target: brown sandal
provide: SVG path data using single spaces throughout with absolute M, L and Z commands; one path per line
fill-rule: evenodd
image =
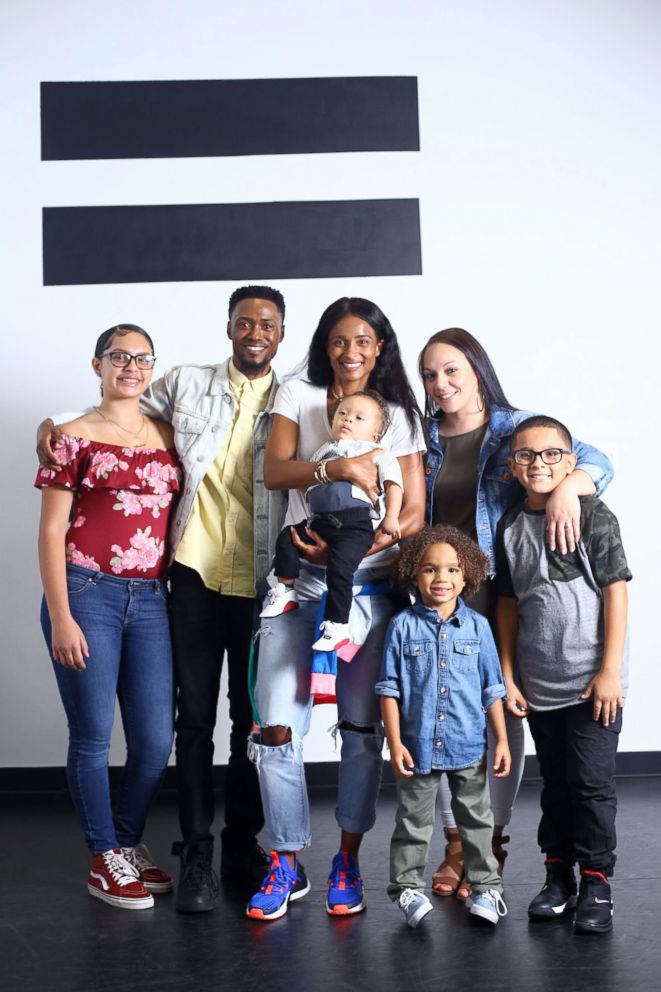
M 437 896 L 446 897 L 455 894 L 462 881 L 464 864 L 463 851 L 459 832 L 457 829 L 445 828 L 446 843 L 444 859 L 432 877 L 432 890 Z

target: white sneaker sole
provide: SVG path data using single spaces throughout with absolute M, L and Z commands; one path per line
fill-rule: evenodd
M 311 885 L 308 879 L 306 887 L 293 893 L 289 893 L 283 903 L 274 913 L 266 915 L 256 916 L 251 915 L 251 908 L 249 903 L 246 908 L 246 916 L 250 919 L 258 920 L 262 922 L 268 922 L 276 920 L 285 915 L 288 909 L 288 905 L 290 901 L 295 901 L 302 898 L 309 893 L 311 889 Z
M 141 880 L 142 884 L 152 893 L 157 894 L 165 894 L 173 891 L 174 887 L 173 881 L 167 882 L 154 883 Z
M 328 640 L 321 638 L 312 645 L 313 650 L 321 652 L 328 652 L 335 651 L 344 646 L 350 643 L 350 638 L 346 637 L 334 642 L 329 642 Z
M 470 915 L 483 919 L 493 925 L 499 924 L 499 915 L 495 910 L 491 911 L 483 907 L 474 904 L 467 907 Z
M 132 910 L 140 910 L 153 908 L 154 904 L 153 896 L 137 898 L 125 898 L 111 895 L 103 891 L 88 883 L 88 892 L 93 896 L 117 908 Z
M 366 901 L 364 896 L 359 904 L 350 908 L 341 904 L 331 907 L 326 900 L 326 910 L 329 915 L 334 916 L 343 916 L 352 915 L 364 911 L 366 908 Z
M 429 913 L 433 910 L 433 906 L 431 904 L 427 905 L 421 906 L 411 918 L 407 920 L 408 926 L 415 929 Z

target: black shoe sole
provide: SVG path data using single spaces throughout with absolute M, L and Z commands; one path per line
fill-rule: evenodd
M 535 909 L 535 910 L 528 909 L 528 916 L 530 920 L 535 921 L 558 919 L 575 908 L 577 900 L 576 896 L 572 896 L 562 907 L 555 910 L 551 907 Z
M 191 914 L 211 912 L 215 909 L 215 899 L 209 905 L 208 903 L 202 904 L 179 904 L 175 903 L 175 912 L 182 914 Z
M 597 926 L 586 924 L 577 923 L 574 920 L 574 934 L 579 935 L 597 935 L 610 932 L 613 928 L 613 921 L 611 920 L 606 926 Z

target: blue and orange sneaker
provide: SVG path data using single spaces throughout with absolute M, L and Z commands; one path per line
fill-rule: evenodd
M 363 881 L 357 864 L 353 856 L 349 852 L 341 851 L 333 859 L 331 870 L 328 880 L 328 892 L 326 904 L 327 912 L 332 915 L 347 915 L 361 912 L 367 906 L 364 897 Z
M 300 899 L 308 893 L 311 887 L 301 863 L 296 858 L 296 867 L 292 869 L 287 858 L 271 850 L 269 870 L 258 891 L 250 900 L 246 909 L 246 915 L 250 918 L 265 921 L 275 920 L 286 914 L 289 901 Z

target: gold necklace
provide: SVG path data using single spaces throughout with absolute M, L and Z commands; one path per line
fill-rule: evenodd
M 129 437 L 135 439 L 130 447 L 143 447 L 146 445 L 148 430 L 148 425 L 146 417 L 141 413 L 142 422 L 140 427 L 136 433 L 132 431 L 105 415 L 98 405 L 94 410 L 101 416 L 103 420 L 109 423 L 114 427 L 118 437 L 124 442 L 117 429 L 121 430 Z M 144 430 L 144 438 L 139 440 L 141 432 Z
M 329 398 L 333 400 L 338 402 L 344 398 L 344 394 L 340 395 L 336 393 L 333 385 L 328 386 L 330 390 L 330 394 Z

